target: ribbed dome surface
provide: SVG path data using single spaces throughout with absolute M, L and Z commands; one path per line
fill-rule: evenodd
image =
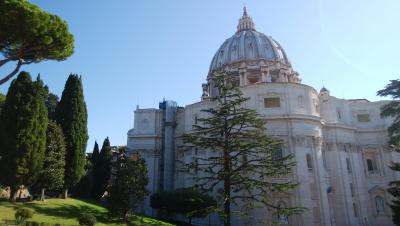
M 244 12 L 242 18 L 240 18 L 236 33 L 224 42 L 215 54 L 210 66 L 210 71 L 215 70 L 224 65 L 245 60 L 256 60 L 263 59 L 273 61 L 279 61 L 284 64 L 291 65 L 282 47 L 273 39 L 255 30 L 255 25 L 251 17 L 247 15 L 246 8 L 244 8 Z
M 291 65 L 283 49 L 276 41 L 269 37 L 261 33 L 254 30 L 243 30 L 238 32 L 224 42 L 215 54 L 211 63 L 210 70 L 211 71 L 215 70 L 224 65 L 244 60 L 251 60 L 262 59 L 274 61 L 279 61 L 285 64 Z

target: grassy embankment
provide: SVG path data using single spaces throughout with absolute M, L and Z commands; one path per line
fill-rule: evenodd
M 77 219 L 81 214 L 86 213 L 92 214 L 96 217 L 98 226 L 105 225 L 117 226 L 130 225 L 169 226 L 173 226 L 170 224 L 149 218 L 137 216 L 132 216 L 128 224 L 121 223 L 121 221 L 113 220 L 108 220 L 107 214 L 108 214 L 107 209 L 100 205 L 92 202 L 69 198 L 70 199 L 49 199 L 43 202 L 39 201 L 27 202 L 17 202 L 13 204 L 6 201 L 0 201 L 0 223 L 4 220 L 14 220 L 14 214 L 17 208 L 31 208 L 34 212 L 33 218 L 27 220 L 29 221 L 44 222 L 52 224 L 73 225 L 79 225 Z

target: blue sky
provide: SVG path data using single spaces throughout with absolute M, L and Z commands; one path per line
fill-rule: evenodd
M 60 96 L 69 73 L 76 73 L 82 75 L 84 84 L 84 92 L 89 114 L 89 133 L 88 152 L 92 149 L 95 139 L 101 144 L 105 137 L 109 135 L 112 145 L 126 145 L 126 133 L 133 125 L 133 112 L 138 104 L 143 108 L 156 108 L 163 98 L 175 100 L 182 106 L 198 101 L 201 95 L 201 85 L 205 80 L 212 57 L 223 41 L 233 35 L 244 4 L 255 22 L 257 30 L 273 37 L 283 46 L 295 70 L 299 72 L 304 84 L 310 85 L 318 90 L 324 85 L 331 91 L 331 95 L 341 98 L 366 98 L 370 100 L 379 100 L 375 93 L 392 79 L 399 78 L 400 32 L 399 28 L 400 14 L 400 2 L 396 0 L 337 0 L 333 1 L 311 0 L 254 0 L 250 1 L 218 0 L 169 0 L 144 0 L 140 1 L 124 0 L 60 0 L 56 1 L 42 0 L 30 0 L 42 8 L 61 17 L 67 21 L 75 38 L 75 54 L 67 60 L 62 62 L 49 61 L 33 65 L 28 65 L 23 68 L 34 76 L 39 73 L 52 92 Z M 6 93 L 9 83 L 0 86 L 0 92 Z M 5 74 L 4 67 L 0 73 Z

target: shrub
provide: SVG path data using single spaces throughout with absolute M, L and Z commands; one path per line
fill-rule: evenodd
M 23 222 L 27 219 L 32 217 L 34 213 L 31 209 L 25 208 L 20 208 L 22 209 L 18 209 L 15 214 L 15 218 L 18 224 Z
M 82 214 L 78 219 L 80 225 L 92 226 L 96 224 L 96 220 L 95 216 L 94 216 L 90 214 Z
M 191 188 L 182 188 L 169 192 L 161 192 L 155 193 L 150 196 L 150 201 L 151 207 L 155 209 L 159 209 L 165 213 L 167 218 L 168 218 L 170 214 L 183 214 L 189 219 L 189 223 L 191 223 L 192 218 L 202 218 L 207 216 L 217 205 L 216 201 L 210 196 L 198 190 Z

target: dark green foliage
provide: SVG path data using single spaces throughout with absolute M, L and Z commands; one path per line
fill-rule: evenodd
M 96 224 L 96 217 L 90 214 L 82 214 L 78 219 L 80 225 L 92 226 Z
M 126 158 L 122 155 L 118 159 L 116 165 L 116 173 L 111 185 L 108 190 L 109 194 L 107 198 L 107 207 L 111 215 L 119 217 L 123 217 L 126 222 L 128 212 L 133 209 L 137 207 L 138 204 L 142 203 L 144 199 L 148 193 L 146 189 L 148 182 L 147 167 L 144 159 L 137 153 L 134 153 L 130 157 Z
M 0 113 L 1 115 L 1 110 L 4 104 L 5 103 L 6 97 L 4 94 L 0 93 Z
M 390 145 L 395 148 L 398 149 L 400 148 L 400 80 L 391 80 L 389 84 L 383 89 L 377 92 L 377 95 L 385 97 L 389 96 L 394 100 L 390 102 L 390 103 L 383 106 L 381 110 L 381 117 L 392 117 L 394 120 L 393 124 L 388 128 L 389 136 L 390 139 L 389 142 Z
M 45 60 L 54 60 L 61 61 L 66 59 L 73 54 L 74 44 L 73 35 L 69 32 L 67 23 L 55 15 L 50 14 L 42 10 L 38 7 L 30 3 L 26 0 L 2 0 L 0 3 L 0 53 L 4 58 L 0 60 L 0 67 L 9 62 L 17 62 L 16 68 L 9 74 L 0 80 L 0 84 L 4 83 L 18 72 L 21 66 L 25 64 L 36 63 Z
M 41 80 L 32 82 L 30 75 L 25 72 L 21 72 L 17 78 L 11 83 L 0 119 L 0 144 L 1 148 L 0 153 L 1 158 L 0 163 L 0 180 L 3 185 L 7 185 L 11 187 L 11 193 L 14 194 L 16 189 L 19 185 L 24 185 L 28 187 L 35 183 L 41 171 L 43 163 L 46 145 L 47 111 L 45 104 L 45 100 L 48 92 Z
M 389 84 L 383 89 L 378 91 L 377 95 L 385 97 L 389 96 L 394 100 L 383 106 L 381 110 L 381 117 L 390 117 L 394 119 L 392 125 L 388 128 L 389 138 L 389 144 L 391 148 L 395 151 L 400 152 L 400 80 L 399 79 L 395 80 L 391 80 Z M 388 192 L 395 198 L 391 201 L 390 206 L 393 212 L 392 219 L 394 224 L 400 225 L 400 181 L 393 181 L 389 183 L 390 189 L 389 187 Z M 392 162 L 390 168 L 395 171 L 400 171 L 400 163 L 396 162 Z
M 62 127 L 65 139 L 66 147 L 66 155 L 65 162 L 66 160 L 65 175 L 65 186 L 67 189 L 72 187 L 78 183 L 81 178 L 85 173 L 85 154 L 88 137 L 87 126 L 87 114 L 86 105 L 84 100 L 82 80 L 78 75 L 72 74 L 68 77 L 61 99 L 56 108 L 56 120 Z
M 96 199 L 100 199 L 106 190 L 108 185 L 111 174 L 111 161 L 112 155 L 110 142 L 108 137 L 104 140 L 102 148 L 99 154 L 98 153 L 98 145 L 96 151 L 96 146 L 97 142 L 95 143 L 95 147 L 92 158 L 93 160 L 93 188 L 92 197 Z
M 219 94 L 213 99 L 214 107 L 202 111 L 207 114 L 207 118 L 198 118 L 198 124 L 193 125 L 193 131 L 183 135 L 184 146 L 181 151 L 192 152 L 194 148 L 213 151 L 211 157 L 195 156 L 191 163 L 183 163 L 187 170 L 192 173 L 197 186 L 202 190 L 218 193 L 219 206 L 223 206 L 221 212 L 224 219 L 224 226 L 230 226 L 231 204 L 241 201 L 250 205 L 242 205 L 247 211 L 241 211 L 242 215 L 248 213 L 248 209 L 259 204 L 277 212 L 283 210 L 287 214 L 301 213 L 302 208 L 290 207 L 282 209 L 274 203 L 273 196 L 282 192 L 288 192 L 298 185 L 286 177 L 291 174 L 291 169 L 295 164 L 293 155 L 279 157 L 275 154 L 282 144 L 279 140 L 266 135 L 265 120 L 260 117 L 255 110 L 244 108 L 245 103 L 250 98 L 245 98 L 231 75 L 227 74 L 214 74 L 212 81 Z M 279 181 L 274 181 L 270 178 L 283 178 Z M 222 187 L 221 191 L 217 190 Z
M 50 120 L 48 124 L 46 135 L 47 136 L 46 143 L 46 149 L 45 156 L 43 164 L 43 168 L 41 172 L 40 177 L 38 184 L 42 189 L 58 190 L 62 188 L 64 184 L 65 158 L 65 145 L 64 138 L 61 127 L 54 121 Z M 42 201 L 44 198 L 42 196 Z
M 92 197 L 93 176 L 92 171 L 92 164 L 90 160 L 88 158 L 86 161 L 85 171 L 87 172 L 85 174 L 77 184 L 72 188 L 71 193 L 76 197 L 84 198 L 87 199 L 91 199 Z
M 192 218 L 202 218 L 207 216 L 212 210 L 216 208 L 217 204 L 215 200 L 210 196 L 195 189 L 191 188 L 181 188 L 175 190 L 171 192 L 159 192 L 151 195 L 150 200 L 152 208 L 161 210 L 161 211 L 166 213 L 167 216 L 171 214 L 182 214 L 188 217 L 190 224 Z
M 98 159 L 100 154 L 99 147 L 97 141 L 95 141 L 95 142 L 91 158 L 91 162 L 93 166 Z
M 55 120 L 55 114 L 57 103 L 58 105 L 59 98 L 58 96 L 50 92 L 47 98 L 45 103 L 48 111 L 48 118 L 52 120 Z
M 25 208 L 20 208 L 22 209 L 18 209 L 15 213 L 15 218 L 18 224 L 22 223 L 23 222 L 27 219 L 32 218 L 32 217 L 34 213 L 31 209 Z

